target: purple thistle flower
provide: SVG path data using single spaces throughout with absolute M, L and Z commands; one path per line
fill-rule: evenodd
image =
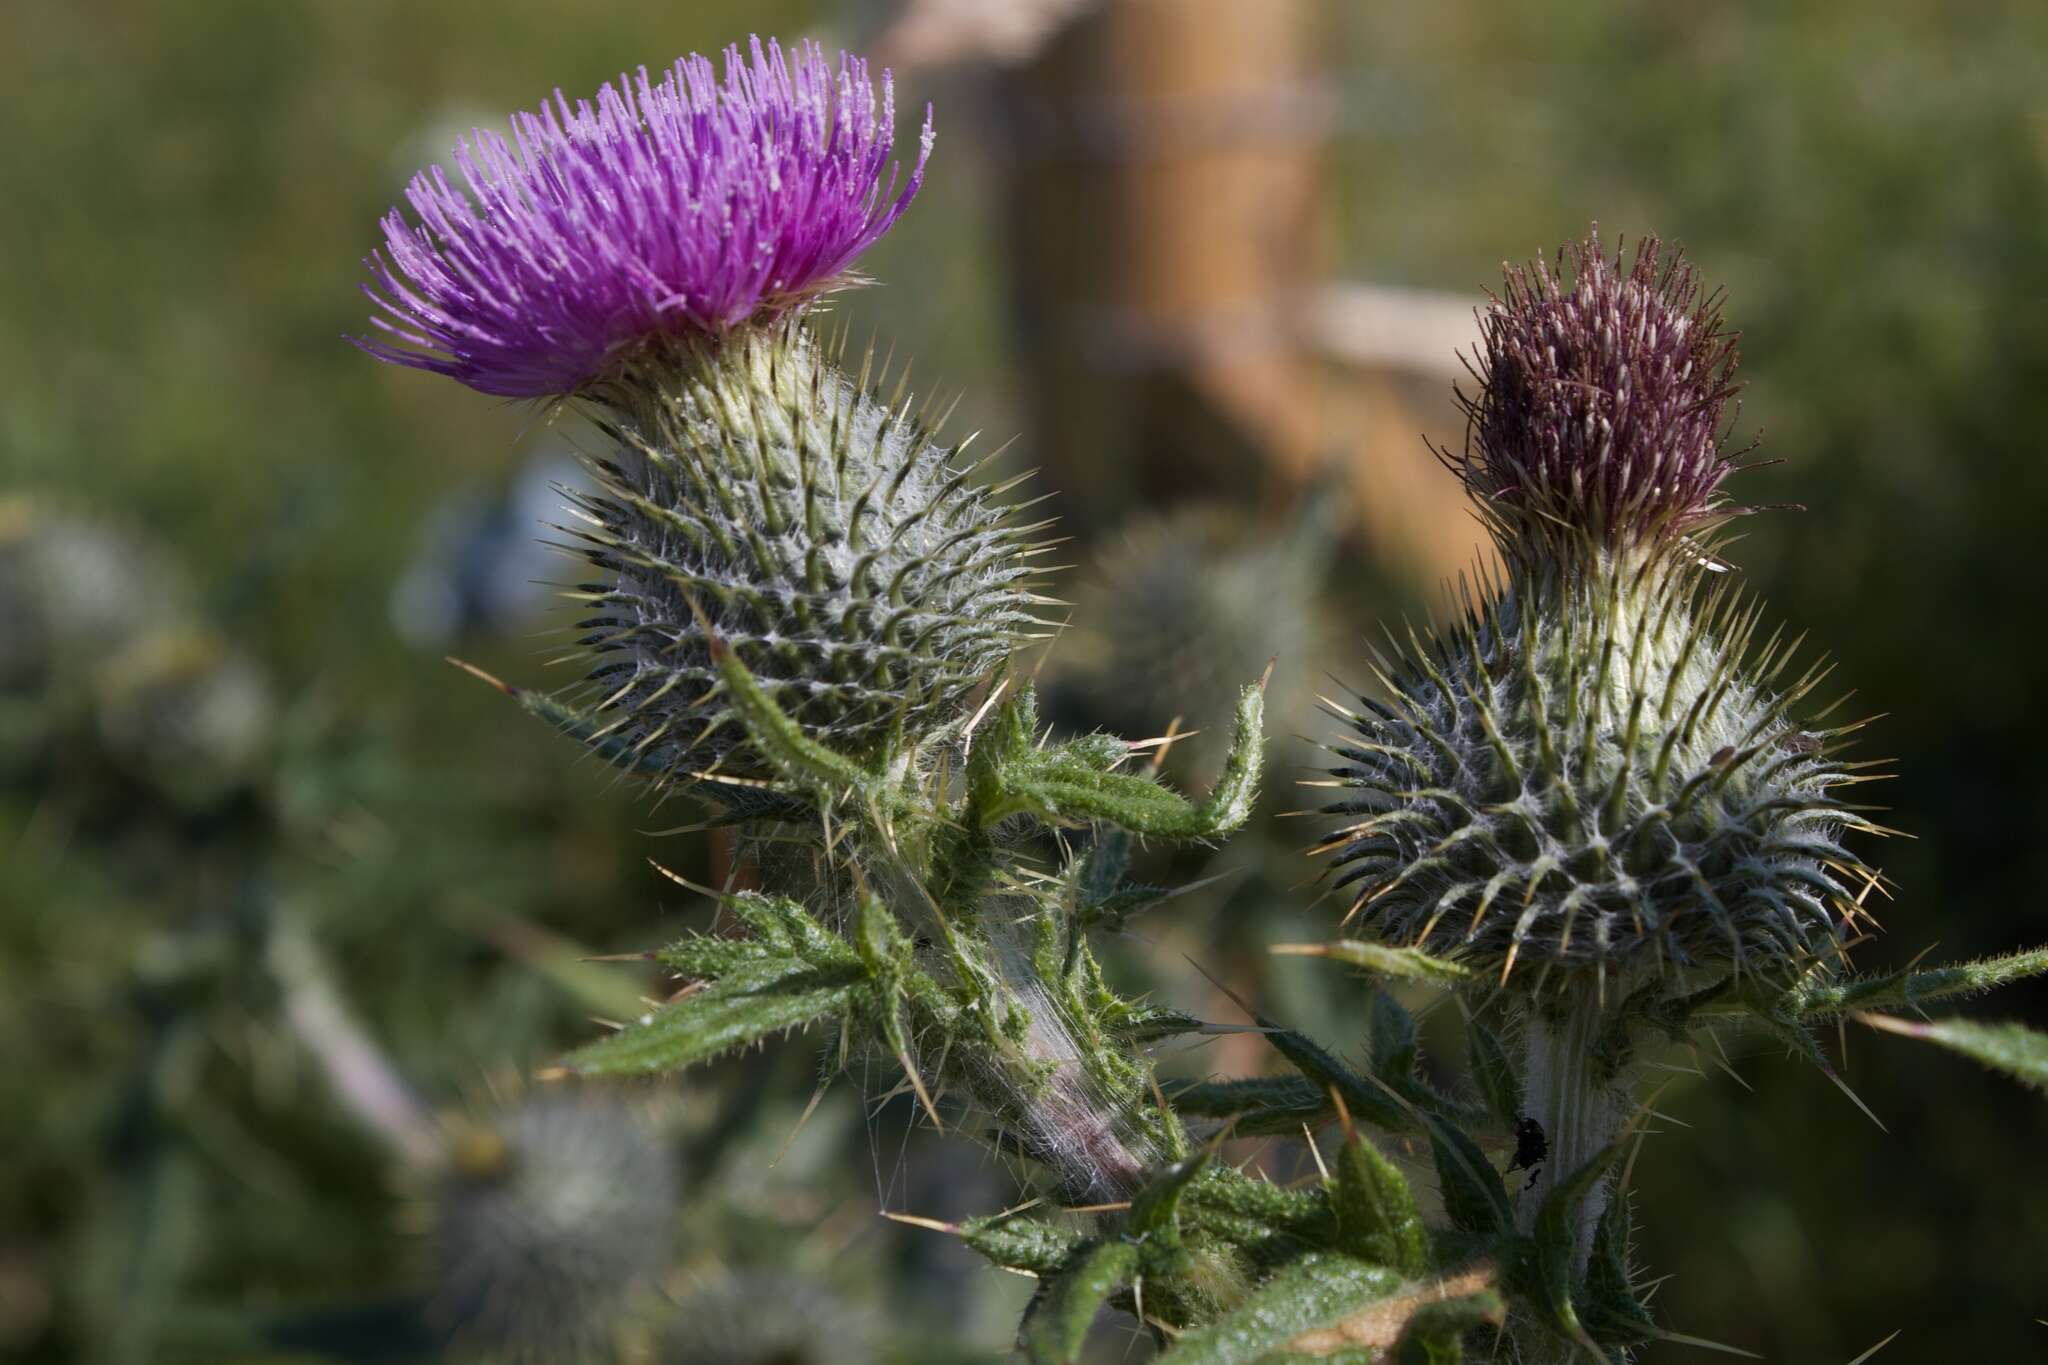
M 721 87 L 711 61 L 693 53 L 654 83 L 644 68 L 572 106 L 560 92 L 538 112 L 513 115 L 510 140 L 481 128 L 454 150 L 467 195 L 436 165 L 412 178 L 406 196 L 421 222 L 410 226 L 397 208 L 382 220 L 386 246 L 365 261 L 377 281 L 363 286 L 382 312 L 371 321 L 384 335 L 351 339 L 379 360 L 445 374 L 485 393 L 526 398 L 569 393 L 597 376 L 617 349 L 656 335 L 721 335 L 751 319 L 781 315 L 828 286 L 902 215 L 921 185 L 933 135 L 928 109 L 916 166 L 897 192 L 892 80 L 883 73 L 879 109 L 864 61 L 843 53 L 835 66 L 814 42 L 790 53 L 755 37 L 750 60 L 730 46 Z
M 1729 506 L 1719 486 L 1739 465 L 1719 448 L 1723 407 L 1737 390 L 1738 334 L 1723 329 L 1719 295 L 1706 296 L 1691 267 L 1674 251 L 1666 263 L 1655 236 L 1639 243 L 1632 266 L 1603 254 L 1596 231 L 1561 250 L 1554 268 L 1539 259 L 1530 269 L 1506 268 L 1503 293 L 1479 314 L 1481 338 L 1471 370 L 1479 385 L 1477 395 L 1457 394 L 1469 421 L 1463 454 L 1437 453 L 1462 479 L 1502 538 L 1553 544 L 1561 531 L 1603 543 L 1652 543 L 1743 510 Z

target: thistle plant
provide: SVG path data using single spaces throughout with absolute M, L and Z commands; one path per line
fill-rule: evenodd
M 823 302 L 921 185 L 932 126 L 907 177 L 892 160 L 891 90 L 856 59 L 756 42 L 717 73 L 702 57 L 514 120 L 512 140 L 480 132 L 456 153 L 468 190 L 427 172 L 370 264 L 382 333 L 360 344 L 381 359 L 585 413 L 606 440 L 564 534 L 589 576 L 570 590 L 587 678 L 559 694 L 498 685 L 606 761 L 794 850 L 757 892 L 702 887 L 725 923 L 653 954 L 678 978 L 668 1001 L 563 1060 L 560 1072 L 589 1077 L 666 1074 L 799 1029 L 823 1028 L 830 1075 L 880 1060 L 940 1130 L 971 1129 L 1080 1220 L 1037 1209 L 936 1226 L 1039 1283 L 1018 1341 L 1033 1362 L 1073 1362 L 1104 1305 L 1130 1312 L 1179 1365 L 1313 1358 L 1457 1361 L 1468 1341 L 1516 1356 L 1614 1358 L 1656 1333 L 1628 1256 L 1628 1205 L 1611 1191 L 1645 1045 L 1741 1013 L 1819 1058 L 1807 1028 L 1828 1014 L 1949 995 L 2048 966 L 2039 956 L 1868 980 L 1845 970 L 1877 878 L 1850 839 L 1879 830 L 1844 790 L 1872 775 L 1839 748 L 1849 730 L 1801 709 L 1819 682 L 1725 585 L 1715 529 L 1731 515 L 1721 421 L 1733 390 L 1734 340 L 1688 270 L 1647 244 L 1629 266 L 1590 242 L 1522 274 L 1485 313 L 1467 448 L 1442 456 L 1469 488 L 1501 554 L 1448 631 L 1402 644 L 1337 744 L 1330 856 L 1370 941 L 1347 939 L 1315 951 L 1467 997 L 1474 1074 L 1455 1088 L 1422 1067 L 1415 1019 L 1384 989 L 1364 1004 L 1365 1058 L 1350 1061 L 1257 1012 L 1253 1021 L 1295 1074 L 1168 1086 L 1153 1074 L 1151 1045 L 1218 1027 L 1119 992 L 1090 943 L 1169 894 L 1130 879 L 1136 844 L 1221 840 L 1250 815 L 1260 778 L 1265 678 L 1240 690 L 1216 779 L 1198 799 L 1173 791 L 1147 765 L 1146 746 L 1101 733 L 1055 738 L 1008 655 L 1042 630 L 1034 525 L 911 398 L 822 332 Z M 1216 1158 L 1229 1138 L 1306 1129 L 1324 1174 L 1282 1186 Z M 1404 1172 L 1363 1135 L 1366 1125 L 1428 1144 L 1447 1225 L 1429 1227 Z M 1504 1179 L 1485 1150 L 1520 1134 L 1536 1180 Z

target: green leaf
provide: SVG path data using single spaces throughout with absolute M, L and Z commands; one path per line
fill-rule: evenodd
M 1468 1295 L 1432 1302 L 1415 1309 L 1393 1351 L 1390 1365 L 1461 1365 L 1465 1358 L 1462 1343 L 1465 1333 L 1484 1325 L 1499 1326 L 1505 1321 L 1507 1306 L 1500 1296 L 1488 1289 Z
M 1024 811 L 1055 824 L 1100 822 L 1130 833 L 1188 840 L 1216 838 L 1241 826 L 1254 804 L 1262 755 L 1263 683 L 1246 688 L 1240 699 L 1234 743 L 1217 784 L 1206 801 L 1194 804 L 1149 776 L 1112 770 L 1109 765 L 1129 754 L 1121 742 L 1106 743 L 1094 735 L 1046 749 L 998 741 L 979 748 L 974 772 L 978 818 L 985 828 Z M 1021 716 L 1030 699 L 1021 696 L 1004 709 L 1011 716 Z M 1014 737 L 1019 724 L 1012 718 L 997 733 Z
M 1470 1070 L 1484 1098 L 1488 1113 L 1503 1133 L 1512 1132 L 1520 1118 L 1521 1087 L 1507 1052 L 1497 1033 L 1475 1017 L 1468 1026 L 1468 1055 Z
M 1361 967 L 1377 975 L 1444 986 L 1461 985 L 1477 979 L 1477 974 L 1471 969 L 1445 959 L 1433 957 L 1413 947 L 1397 948 L 1382 944 L 1356 940 L 1339 940 L 1322 944 L 1286 944 L 1274 946 L 1271 951 L 1282 954 L 1323 957 Z
M 1602 1358 L 1579 1317 L 1573 1299 L 1580 1205 L 1627 1148 L 1626 1140 L 1616 1140 L 1553 1186 L 1542 1202 L 1527 1247 L 1526 1274 L 1518 1278 L 1540 1321 L 1564 1338 L 1577 1343 Z
M 855 1006 L 868 979 L 858 964 L 822 968 L 787 960 L 741 970 L 662 1007 L 641 1021 L 574 1052 L 563 1063 L 569 1072 L 586 1075 L 640 1075 L 672 1072 L 823 1018 L 846 1013 Z
M 1418 1111 L 1430 1137 L 1446 1213 L 1457 1228 L 1469 1232 L 1491 1235 L 1512 1231 L 1514 1217 L 1499 1175 L 1473 1140 L 1457 1127 L 1438 1116 Z
M 963 1242 L 994 1265 L 1046 1277 L 1054 1274 L 1070 1261 L 1083 1238 L 1077 1233 L 1044 1220 L 1010 1214 L 970 1220 L 956 1229 Z
M 1296 1031 L 1284 1029 L 1265 1017 L 1254 1014 L 1254 1022 L 1266 1031 L 1267 1041 L 1312 1082 L 1326 1091 L 1335 1090 L 1353 1116 L 1383 1128 L 1406 1131 L 1414 1126 L 1406 1110 L 1384 1090 L 1354 1073 L 1314 1041 Z
M 1319 1252 L 1309 1253 L 1275 1273 L 1229 1313 L 1186 1333 L 1160 1357 L 1161 1365 L 1251 1365 L 1283 1351 L 1304 1334 L 1328 1329 L 1398 1291 L 1406 1281 L 1398 1270 L 1340 1255 Z
M 1142 1236 L 1164 1228 L 1171 1223 L 1189 1183 L 1206 1167 L 1214 1151 L 1212 1145 L 1187 1158 L 1166 1166 L 1155 1172 L 1145 1186 L 1134 1198 L 1127 1217 L 1128 1226 L 1133 1235 Z
M 1800 1019 L 1810 1021 L 1853 1011 L 1886 1008 L 1909 1008 L 1943 999 L 1977 994 L 2021 979 L 2048 974 L 2048 946 L 1972 962 L 1872 976 L 1823 981 L 1799 988 L 1793 1003 Z
M 1348 1135 L 1338 1154 L 1336 1171 L 1331 1184 L 1331 1199 L 1337 1222 L 1340 1249 L 1367 1261 L 1388 1265 L 1410 1276 L 1420 1276 L 1428 1268 L 1430 1243 L 1407 1181 L 1397 1167 L 1355 1131 Z
M 1375 990 L 1369 1016 L 1369 1050 L 1374 1073 L 1387 1081 L 1414 1076 L 1419 1058 L 1417 1027 L 1413 1016 L 1387 991 Z
M 1874 1014 L 1858 1014 L 1856 1018 L 1867 1025 L 1932 1043 L 1971 1058 L 1993 1069 L 2002 1071 L 2034 1089 L 2048 1093 L 2048 1035 L 2015 1023 L 1988 1024 L 1957 1018 L 1921 1022 Z
M 1579 1318 L 1596 1341 L 1627 1347 L 1647 1342 L 1657 1334 L 1657 1324 L 1636 1294 L 1628 1258 L 1627 1236 L 1630 1223 L 1630 1199 L 1625 1189 L 1612 1198 L 1598 1224 L 1578 1303 Z
M 1087 1244 L 1053 1275 L 1045 1278 L 1026 1312 L 1020 1342 L 1033 1365 L 1068 1365 L 1078 1359 L 1091 1324 L 1108 1299 L 1131 1282 L 1137 1271 L 1141 1251 L 1134 1243 L 1116 1240 Z
M 1299 1074 L 1280 1077 L 1214 1081 L 1187 1085 L 1169 1096 L 1176 1111 L 1192 1116 L 1236 1119 L 1234 1132 L 1241 1136 L 1298 1135 L 1304 1123 L 1314 1128 L 1328 1121 L 1333 1111 L 1327 1090 Z

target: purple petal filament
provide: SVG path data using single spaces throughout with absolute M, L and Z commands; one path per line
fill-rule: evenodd
M 753 318 L 781 313 L 830 283 L 902 215 L 921 185 L 933 135 L 928 111 L 916 164 L 898 192 L 891 78 L 882 75 L 879 109 L 864 61 L 842 53 L 835 66 L 815 42 L 790 52 L 755 38 L 747 57 L 728 47 L 722 86 L 710 60 L 693 53 L 653 83 L 645 69 L 572 106 L 560 92 L 538 112 L 513 115 L 510 140 L 481 128 L 454 150 L 467 194 L 437 165 L 414 176 L 405 193 L 419 224 L 395 209 L 382 220 L 385 246 L 365 261 L 376 280 L 363 287 L 381 311 L 370 320 L 382 334 L 353 340 L 379 360 L 445 374 L 485 393 L 526 398 L 570 393 L 597 375 L 617 349 L 657 335 L 718 335 Z
M 1480 314 L 1481 339 L 1473 370 L 1480 389 L 1458 396 L 1468 418 L 1466 449 L 1449 461 L 1482 504 L 1528 528 L 1577 527 L 1602 539 L 1655 540 L 1731 513 L 1719 486 L 1738 465 L 1719 448 L 1724 405 L 1736 393 L 1737 336 L 1722 326 L 1718 296 L 1706 296 L 1690 266 L 1675 252 L 1666 260 L 1654 236 L 1639 243 L 1632 263 L 1604 255 L 1597 234 L 1562 250 L 1554 268 L 1540 259 L 1529 269 L 1507 269 L 1503 293 Z

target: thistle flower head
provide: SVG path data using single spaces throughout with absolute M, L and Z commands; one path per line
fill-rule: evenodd
M 1722 326 L 1719 294 L 1706 294 L 1691 267 L 1652 236 L 1639 242 L 1632 263 L 1604 253 L 1596 231 L 1559 251 L 1556 262 L 1506 268 L 1503 292 L 1479 313 L 1481 337 L 1472 369 L 1479 389 L 1457 395 L 1469 421 L 1463 452 L 1439 454 L 1461 477 L 1506 549 L 1653 546 L 1733 512 L 1720 486 L 1738 464 L 1720 450 L 1723 408 L 1736 391 L 1737 335 Z
M 619 413 L 617 457 L 591 464 L 596 493 L 572 496 L 578 550 L 603 577 L 573 595 L 597 612 L 582 621 L 602 753 L 663 783 L 770 776 L 725 688 L 715 651 L 722 641 L 782 713 L 813 740 L 864 759 L 897 742 L 905 750 L 965 715 L 970 694 L 1005 662 L 1014 644 L 1034 626 L 1027 536 L 912 408 L 839 371 L 830 348 L 795 323 L 775 331 L 756 330 L 667 373 L 657 387 L 619 386 L 646 399 Z
M 438 165 L 414 177 L 406 194 L 419 223 L 395 209 L 382 222 L 386 247 L 368 258 L 378 334 L 355 343 L 378 359 L 447 375 L 485 393 L 515 397 L 566 395 L 600 374 L 618 351 L 661 336 L 720 335 L 753 319 L 781 316 L 830 285 L 905 212 L 921 183 L 933 132 L 927 115 L 919 157 L 898 190 L 900 166 L 892 160 L 894 90 L 885 72 L 878 100 L 864 61 L 842 54 L 835 65 L 814 42 L 790 52 L 755 38 L 747 55 L 728 47 L 722 85 L 709 59 L 688 55 L 657 82 L 644 70 L 572 105 L 561 93 L 538 111 L 513 115 L 509 137 L 481 129 L 454 150 L 467 194 Z
M 1735 343 L 1689 270 L 1647 241 L 1626 271 L 1591 239 L 1561 252 L 1557 270 L 1510 271 L 1505 296 L 1487 309 L 1467 450 L 1456 468 L 1489 517 L 1503 550 L 1504 576 L 1485 575 L 1451 630 L 1400 642 L 1381 672 L 1388 696 L 1342 712 L 1352 732 L 1331 746 L 1340 827 L 1323 845 L 1355 896 L 1351 910 L 1387 937 L 1456 956 L 1509 978 L 1520 962 L 1554 985 L 1699 968 L 1785 977 L 1840 952 L 1877 877 L 1842 842 L 1849 831 L 1878 829 L 1836 793 L 1868 776 L 1841 758 L 1837 739 L 1858 726 L 1819 729 L 1796 713 L 1828 669 L 1787 669 L 1795 644 L 1757 638 L 1761 607 L 1715 584 L 1701 556 L 1660 552 L 1727 510 L 1718 486 L 1732 467 L 1714 443 L 1722 405 L 1731 393 Z

